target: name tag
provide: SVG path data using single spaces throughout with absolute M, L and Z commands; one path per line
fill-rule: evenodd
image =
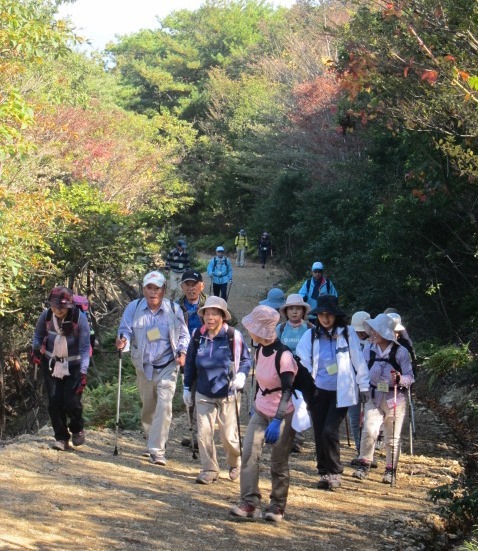
M 326 369 L 329 375 L 333 375 L 337 373 L 338 372 L 338 368 L 336 363 L 335 363 L 326 367 Z
M 155 341 L 160 339 L 161 337 L 161 335 L 159 330 L 157 327 L 153 327 L 147 331 L 147 335 L 148 341 Z
M 381 392 L 388 393 L 389 391 L 389 386 L 388 382 L 379 382 L 377 385 L 377 390 Z

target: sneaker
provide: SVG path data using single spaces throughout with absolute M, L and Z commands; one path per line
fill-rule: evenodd
M 149 448 L 148 450 L 147 448 L 142 452 L 141 456 L 144 457 L 145 457 L 149 458 L 150 456 Z
M 230 514 L 233 516 L 255 520 L 262 518 L 262 512 L 260 507 L 256 507 L 251 504 L 246 502 L 242 502 L 241 504 L 234 506 L 230 509 Z
M 291 448 L 291 453 L 294 453 L 298 454 L 302 452 L 302 446 L 298 443 L 293 443 L 292 447 Z
M 329 489 L 329 479 L 330 475 L 328 473 L 326 474 L 322 474 L 317 484 L 317 488 L 320 489 Z
M 74 432 L 72 435 L 72 444 L 75 446 L 80 446 L 84 444 L 85 442 L 85 431 L 83 430 L 75 434 Z
M 196 478 L 196 483 L 206 485 L 210 484 L 218 480 L 218 473 L 211 471 L 201 471 L 197 477 Z
M 156 465 L 164 466 L 166 465 L 166 461 L 164 456 L 156 453 L 151 453 L 149 454 L 151 463 L 155 464 Z
M 357 479 L 359 480 L 363 480 L 368 477 L 369 471 L 369 466 L 361 463 L 357 470 L 352 473 L 352 477 Z
M 330 474 L 329 477 L 329 488 L 331 489 L 335 489 L 340 487 L 341 485 L 341 475 L 339 474 Z
M 270 505 L 266 510 L 264 517 L 265 520 L 268 521 L 279 522 L 283 519 L 284 515 L 284 510 L 282 509 L 277 505 Z
M 231 481 L 237 481 L 240 475 L 240 468 L 238 467 L 230 467 L 229 470 L 229 477 Z
M 358 456 L 351 460 L 351 466 L 361 466 L 362 464 L 361 459 L 360 461 L 359 456 Z
M 68 441 L 58 440 L 59 441 L 55 441 L 52 445 L 52 449 L 54 449 L 60 451 L 67 451 L 65 450 L 69 449 L 69 443 Z
M 392 485 L 396 480 L 396 470 L 392 470 L 392 468 L 391 467 L 387 467 L 383 476 L 382 481 L 383 483 Z

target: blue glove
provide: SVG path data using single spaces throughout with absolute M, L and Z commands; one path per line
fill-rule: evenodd
M 269 424 L 265 432 L 265 442 L 269 444 L 274 444 L 279 438 L 280 434 L 280 430 L 281 420 L 273 419 Z

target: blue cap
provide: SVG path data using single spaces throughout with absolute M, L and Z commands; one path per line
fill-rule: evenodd
M 187 245 L 185 241 L 180 239 L 180 240 L 177 241 L 178 246 L 183 247 L 181 248 L 186 248 Z
M 225 250 L 223 246 L 219 246 L 216 248 L 216 252 L 224 252 Z

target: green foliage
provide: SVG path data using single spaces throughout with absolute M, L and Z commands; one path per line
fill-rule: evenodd
M 469 541 L 465 542 L 464 543 L 459 549 L 461 550 L 459 551 L 478 551 L 478 537 L 472 537 Z M 478 526 L 474 526 L 474 534 L 478 534 Z
M 464 370 L 468 368 L 470 364 L 471 357 L 467 346 L 450 346 L 441 348 L 426 361 L 424 367 L 428 377 L 428 384 L 430 388 L 449 375 L 455 375 L 456 380 L 456 373 Z
M 473 486 L 463 486 L 456 481 L 451 484 L 440 486 L 430 491 L 431 500 L 435 503 L 440 503 L 445 502 L 440 508 L 447 516 L 451 525 L 460 529 L 470 530 L 473 525 L 478 519 L 478 488 Z

